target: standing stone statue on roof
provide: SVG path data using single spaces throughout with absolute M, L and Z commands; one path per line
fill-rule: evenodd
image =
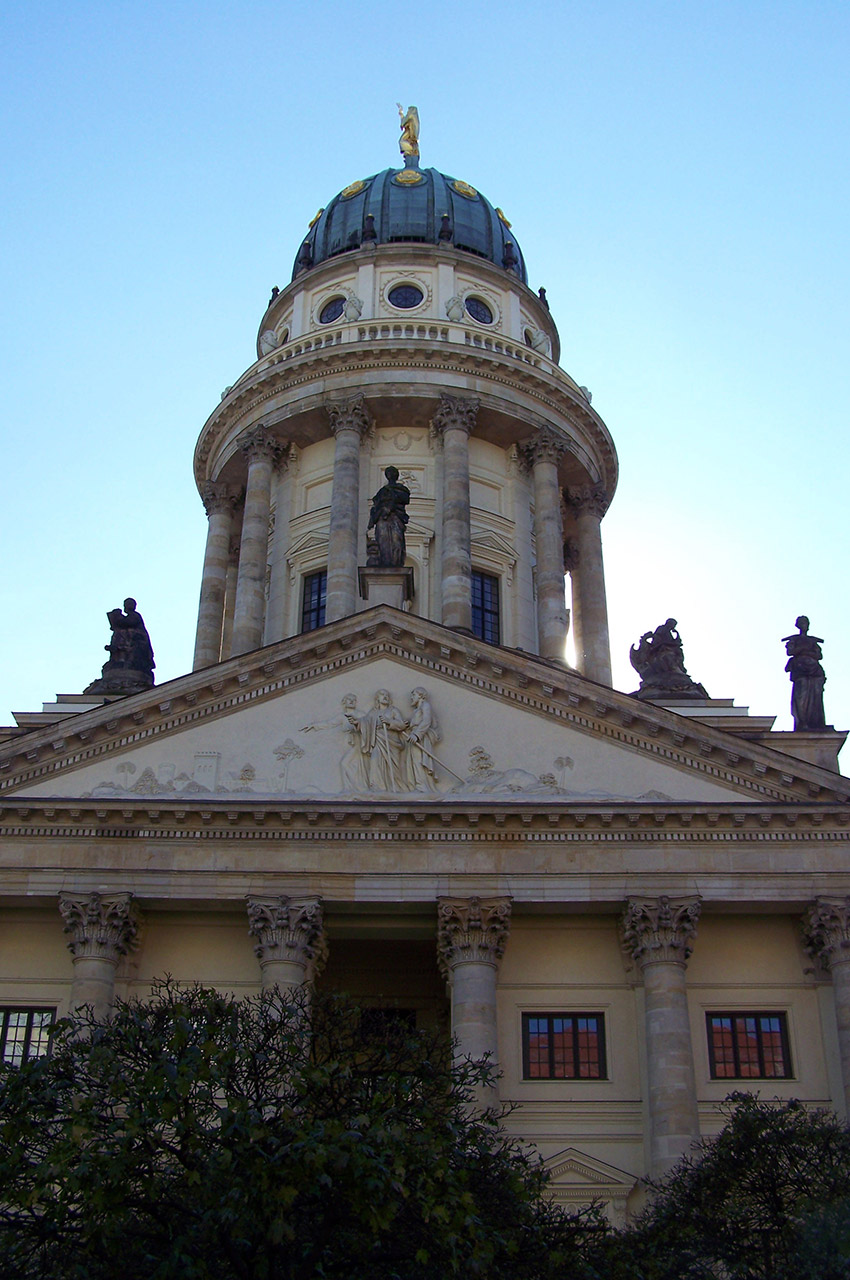
M 825 726 L 825 716 L 823 702 L 823 693 L 826 677 L 821 664 L 823 639 L 808 635 L 809 619 L 802 614 L 795 621 L 799 634 L 783 638 L 788 656 L 788 661 L 785 668 L 792 683 L 792 697 L 791 708 L 794 721 L 794 731 L 800 732 L 824 730 Z
M 124 695 L 140 692 L 153 686 L 154 656 L 149 636 L 141 614 L 137 611 L 135 599 L 127 597 L 124 602 L 124 610 L 117 608 L 106 612 L 112 634 L 110 641 L 105 647 L 111 656 L 102 668 L 101 677 L 93 682 L 85 689 L 85 693 Z
M 400 121 L 401 135 L 399 143 L 401 154 L 405 157 L 418 157 L 420 153 L 419 148 L 419 137 L 420 127 L 418 109 L 414 106 L 409 106 L 406 114 L 401 103 L 397 103 Z
M 399 482 L 399 470 L 392 465 L 385 469 L 386 483 L 373 497 L 367 534 L 374 529 L 374 547 L 369 547 L 368 565 L 382 567 L 403 567 L 405 560 L 405 528 L 409 518 L 405 509 L 410 499 L 410 490 Z
M 637 645 L 630 648 L 630 662 L 641 678 L 641 686 L 632 696 L 645 700 L 707 699 L 708 695 L 704 687 L 690 679 L 684 664 L 683 647 L 675 619 L 669 618 L 653 632 L 644 633 Z

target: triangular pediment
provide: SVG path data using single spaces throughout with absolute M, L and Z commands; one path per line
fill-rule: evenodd
M 482 643 L 414 616 L 379 607 L 18 737 L 0 749 L 0 794 L 91 799 L 192 799 L 319 801 L 375 800 L 468 805 L 585 806 L 730 804 L 847 798 L 844 779 L 587 681 L 559 664 Z M 381 689 L 391 696 L 381 715 L 375 704 Z
M 564 1203 L 585 1203 L 595 1200 L 624 1202 L 634 1189 L 637 1179 L 634 1175 L 580 1151 L 571 1146 L 544 1161 L 550 1175 L 549 1192 L 554 1200 Z

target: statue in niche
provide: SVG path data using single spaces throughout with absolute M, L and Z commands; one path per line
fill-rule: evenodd
M 362 715 L 357 713 L 357 696 L 349 692 L 341 698 L 341 711 L 335 716 L 321 722 L 316 722 L 302 727 L 301 732 L 326 729 L 340 729 L 345 730 L 347 749 L 340 761 L 340 772 L 343 792 L 353 792 L 361 795 L 369 790 L 369 779 L 366 758 L 363 753 L 359 732 L 359 725 Z
M 822 730 L 826 727 L 823 700 L 823 693 L 826 677 L 821 664 L 823 639 L 808 635 L 809 619 L 802 614 L 794 620 L 799 634 L 783 638 L 788 656 L 788 661 L 785 668 L 792 683 L 792 697 L 791 708 L 794 721 L 794 731 L 801 732 Z
M 153 687 L 154 656 L 149 636 L 141 614 L 137 611 L 135 599 L 127 597 L 123 611 L 117 608 L 106 612 L 112 634 L 110 642 L 104 647 L 111 656 L 102 668 L 101 677 L 93 682 L 85 689 L 85 693 L 98 693 L 128 695 Z
M 675 619 L 669 618 L 653 632 L 644 633 L 637 645 L 630 648 L 630 662 L 641 678 L 641 687 L 632 695 L 642 700 L 683 699 L 707 699 L 708 695 L 704 687 L 691 679 L 685 668 L 682 643 Z
M 387 481 L 373 497 L 367 536 L 374 528 L 374 548 L 370 548 L 367 562 L 370 566 L 385 567 L 403 567 L 405 559 L 405 528 L 409 518 L 405 508 L 410 500 L 410 490 L 399 482 L 399 470 L 393 466 L 388 466 L 384 473 Z
M 406 158 L 420 156 L 419 141 L 420 126 L 418 110 L 415 106 L 409 106 L 406 113 L 401 103 L 397 103 L 401 132 L 399 143 L 401 154 Z
M 425 688 L 418 687 L 413 689 L 410 695 L 412 711 L 404 734 L 405 746 L 406 781 L 409 791 L 436 791 L 435 760 L 432 749 L 440 740 L 441 734 Z

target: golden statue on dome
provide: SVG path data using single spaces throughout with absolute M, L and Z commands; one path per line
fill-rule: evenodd
M 409 106 L 406 114 L 401 103 L 397 103 L 400 121 L 401 135 L 399 143 L 401 154 L 406 158 L 419 156 L 419 138 L 420 126 L 418 110 L 415 106 Z

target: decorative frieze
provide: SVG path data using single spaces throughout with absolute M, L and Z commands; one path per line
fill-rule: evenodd
M 695 936 L 700 913 L 700 896 L 692 896 L 672 898 L 664 894 L 655 898 L 639 898 L 629 899 L 623 918 L 623 942 L 628 954 L 642 969 L 646 964 L 665 963 L 685 964 L 691 953 L 691 941 Z
M 256 939 L 254 949 L 262 967 L 270 963 L 289 962 L 311 970 L 313 977 L 326 960 L 327 950 L 324 936 L 322 902 L 319 897 L 291 897 L 282 895 L 270 898 L 248 897 L 247 904 L 250 934 Z
M 107 961 L 115 964 L 134 947 L 138 930 L 138 921 L 131 893 L 104 894 L 93 892 L 86 894 L 59 893 L 59 906 L 64 922 L 64 932 L 69 935 L 68 947 L 74 959 L 87 958 Z
M 438 961 L 442 973 L 447 979 L 456 965 L 466 963 L 481 963 L 496 967 L 504 952 L 509 932 L 511 912 L 511 899 L 507 897 L 482 898 L 475 896 L 467 898 L 438 898 Z

